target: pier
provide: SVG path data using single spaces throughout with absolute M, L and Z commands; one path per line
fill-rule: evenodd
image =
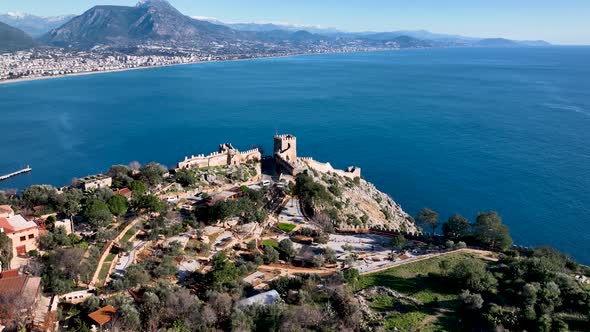
M 28 166 L 27 167 L 18 171 L 8 174 L 0 176 L 0 181 L 6 180 L 12 177 L 17 176 L 21 174 L 27 173 L 32 171 L 32 167 Z

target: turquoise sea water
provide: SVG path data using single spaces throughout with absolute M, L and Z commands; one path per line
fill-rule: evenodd
M 170 166 L 186 155 L 213 152 L 219 143 L 230 142 L 244 150 L 257 143 L 271 152 L 274 130 L 297 135 L 300 155 L 311 156 L 339 167 L 355 164 L 362 167 L 364 176 L 390 195 L 412 214 L 425 206 L 435 209 L 445 218 L 454 213 L 461 213 L 473 219 L 477 211 L 498 210 L 510 226 L 515 240 L 522 245 L 553 245 L 586 263 L 590 263 L 590 72 L 590 48 L 555 47 L 551 48 L 487 49 L 444 49 L 312 56 L 192 65 L 0 85 L 0 173 L 7 173 L 30 163 L 33 173 L 0 183 L 0 188 L 21 188 L 34 183 L 68 184 L 72 178 L 105 171 L 113 164 L 155 160 Z

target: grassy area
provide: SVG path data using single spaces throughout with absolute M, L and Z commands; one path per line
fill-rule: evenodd
M 471 255 L 460 253 L 421 261 L 397 267 L 373 274 L 362 276 L 356 288 L 361 289 L 377 286 L 385 286 L 409 296 L 423 303 L 423 305 L 416 306 L 408 302 L 384 295 L 380 295 L 373 298 L 370 306 L 374 311 L 387 313 L 384 323 L 386 330 L 409 331 L 453 331 L 460 328 L 453 311 L 457 305 L 457 292 L 445 284 L 444 279 L 439 276 L 442 272 L 440 263 L 444 261 L 447 266 L 451 266 Z
M 277 225 L 279 229 L 287 233 L 291 232 L 294 228 L 295 230 L 296 225 L 287 223 L 280 223 Z
M 98 278 L 98 285 L 102 286 L 105 282 L 107 276 L 112 262 L 106 262 L 102 265 Z
M 116 254 L 115 254 L 111 252 L 112 253 L 109 253 L 105 259 L 104 264 L 109 263 L 113 261 L 116 256 Z
M 262 245 L 265 246 L 270 246 L 276 248 L 278 247 L 278 245 L 277 241 L 270 239 L 265 239 L 267 240 L 263 240 Z
M 121 237 L 120 243 L 123 243 L 129 241 L 134 234 L 136 233 L 136 230 L 133 226 L 132 228 L 128 230 L 122 238 Z

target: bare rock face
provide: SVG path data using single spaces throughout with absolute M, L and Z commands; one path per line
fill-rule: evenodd
M 308 173 L 316 181 L 325 186 L 331 194 L 334 202 L 325 206 L 323 212 L 331 218 L 339 229 L 344 230 L 375 228 L 413 233 L 419 232 L 411 216 L 406 213 L 392 198 L 377 189 L 372 183 L 360 178 L 353 179 L 340 176 L 334 173 L 323 173 L 309 169 Z

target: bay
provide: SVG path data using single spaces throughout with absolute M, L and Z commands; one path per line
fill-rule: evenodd
M 412 215 L 425 206 L 437 210 L 444 219 L 457 212 L 473 220 L 478 211 L 496 210 L 502 215 L 518 245 L 553 245 L 588 265 L 590 260 L 590 47 L 550 47 L 546 48 L 462 49 L 433 49 L 347 54 L 317 55 L 232 62 L 209 63 L 24 82 L 0 85 L 0 174 L 9 173 L 30 164 L 34 172 L 0 183 L 0 188 L 23 188 L 32 184 L 68 185 L 73 178 L 106 171 L 111 164 L 156 161 L 171 167 L 186 155 L 213 152 L 219 143 L 230 142 L 242 150 L 258 144 L 271 153 L 274 131 L 297 135 L 299 155 L 331 162 L 335 167 L 361 166 L 365 178 L 393 197 Z

